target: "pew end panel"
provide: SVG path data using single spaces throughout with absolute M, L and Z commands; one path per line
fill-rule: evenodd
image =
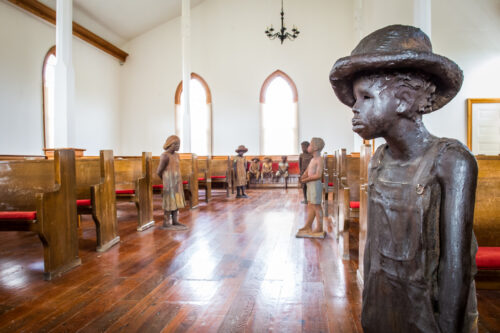
M 190 210 L 198 207 L 199 203 L 198 188 L 199 190 L 198 181 L 198 169 L 197 154 L 180 154 L 180 169 L 186 195 L 184 196 L 188 198 L 189 202 Z
M 135 203 L 138 213 L 138 225 L 137 230 L 142 231 L 154 226 L 153 211 L 153 201 L 152 197 L 153 193 L 152 182 L 152 154 L 149 152 L 143 152 L 142 157 L 116 157 L 114 162 L 115 172 L 116 199 L 120 201 L 127 201 Z
M 0 230 L 33 231 L 37 233 L 43 245 L 44 261 L 44 279 L 50 280 L 81 264 L 81 260 L 78 255 L 78 239 L 75 189 L 76 185 L 75 172 L 75 158 L 74 151 L 68 150 L 57 150 L 53 160 L 40 160 L 6 161 L 0 162 L 0 209 L 4 215 L 10 212 L 29 213 L 31 217 L 23 217 L 11 220 L 0 217 Z
M 105 252 L 120 241 L 118 234 L 116 206 L 115 184 L 114 173 L 114 159 L 112 150 L 101 150 L 98 158 L 76 159 L 77 177 L 77 208 L 78 214 L 91 214 L 96 227 L 97 246 L 96 252 Z

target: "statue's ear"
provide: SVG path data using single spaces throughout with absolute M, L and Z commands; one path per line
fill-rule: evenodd
M 398 92 L 395 95 L 397 101 L 397 105 L 396 112 L 400 114 L 403 114 L 411 110 L 415 103 L 416 99 L 416 97 L 414 91 L 404 86 L 399 88 Z

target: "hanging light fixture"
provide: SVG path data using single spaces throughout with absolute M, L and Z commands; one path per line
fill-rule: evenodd
M 285 39 L 294 40 L 298 37 L 299 33 L 300 33 L 296 26 L 294 25 L 291 31 L 291 33 L 286 31 L 287 29 L 284 25 L 284 17 L 283 4 L 283 0 L 281 2 L 281 28 L 278 32 L 274 33 L 274 29 L 272 25 L 270 26 L 272 27 L 267 27 L 265 33 L 268 38 L 269 36 L 269 39 L 273 40 L 278 37 L 282 44 Z

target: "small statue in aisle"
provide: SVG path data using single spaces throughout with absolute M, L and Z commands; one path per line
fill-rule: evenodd
M 285 155 L 283 155 L 280 162 L 279 161 L 278 170 L 275 176 L 278 181 L 282 176 L 286 180 L 287 177 L 288 179 L 288 173 L 289 165 L 287 161 L 287 156 Z
M 235 178 L 236 185 L 237 189 L 237 193 L 236 198 L 249 198 L 245 193 L 245 188 L 247 181 L 247 162 L 245 157 L 242 155 L 248 151 L 248 150 L 244 145 L 240 145 L 236 150 L 237 155 L 233 161 L 233 167 Z
M 299 157 L 299 166 L 300 172 L 299 181 L 302 186 L 304 200 L 302 202 L 303 204 L 307 204 L 307 184 L 300 181 L 300 179 L 304 173 L 307 169 L 310 162 L 313 157 L 308 151 L 309 143 L 308 141 L 303 141 L 301 144 L 302 152 Z
M 260 160 L 258 157 L 254 157 L 251 161 L 249 167 L 249 169 L 247 173 L 247 181 L 249 185 L 252 179 L 254 179 L 258 181 L 260 176 Z
M 262 165 L 261 178 L 263 182 L 264 178 L 271 178 L 272 181 L 273 176 L 272 163 L 272 159 L 268 157 L 265 157 Z
M 175 135 L 170 135 L 163 146 L 165 151 L 161 154 L 157 174 L 162 180 L 163 184 L 163 200 L 164 220 L 161 229 L 176 230 L 182 230 L 189 229 L 183 224 L 178 222 L 178 210 L 185 207 L 184 191 L 180 168 L 179 156 L 176 152 L 180 149 L 180 141 L 179 137 Z
M 437 137 L 429 133 L 422 120 L 423 115 L 440 109 L 456 96 L 462 85 L 463 75 L 457 64 L 447 58 L 433 53 L 429 37 L 419 29 L 411 26 L 392 25 L 373 32 L 362 40 L 349 56 L 337 60 L 330 74 L 330 80 L 337 97 L 353 110 L 352 129 L 366 140 L 382 137 L 387 143 L 379 147 L 371 159 L 368 180 L 368 224 L 363 262 L 364 268 L 361 324 L 365 333 L 378 332 L 392 333 L 407 332 L 440 333 L 477 332 L 477 309 L 474 276 L 476 271 L 475 260 L 477 245 L 473 231 L 473 219 L 478 168 L 476 160 L 467 147 L 457 140 Z
M 325 238 L 326 233 L 323 229 L 323 213 L 321 208 L 323 188 L 321 180 L 323 172 L 323 159 L 321 156 L 321 151 L 324 147 L 325 144 L 323 139 L 314 137 L 311 141 L 307 151 L 314 157 L 310 160 L 310 162 L 307 169 L 301 177 L 301 182 L 307 184 L 307 198 L 308 204 L 306 225 L 298 231 L 296 235 L 297 238 Z M 313 231 L 312 227 L 315 217 L 317 222 L 316 227 Z

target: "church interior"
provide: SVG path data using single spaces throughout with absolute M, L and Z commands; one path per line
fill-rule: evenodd
M 397 195 L 388 196 L 385 214 L 374 208 L 375 158 L 393 142 L 376 136 L 365 138 L 356 133 L 357 106 L 347 105 L 335 83 L 337 59 L 354 59 L 367 35 L 391 25 L 414 26 L 432 49 L 424 52 L 453 60 L 463 78 L 438 112 L 416 116 L 433 136 L 452 139 L 474 157 L 477 175 L 471 171 L 455 192 L 458 197 L 471 182 L 472 195 L 450 205 L 444 180 L 434 218 L 440 229 L 433 236 L 445 244 L 447 215 L 464 210 L 466 244 L 456 243 L 457 250 L 472 251 L 472 260 L 460 258 L 446 270 L 441 258 L 433 276 L 457 276 L 462 262 L 472 277 L 471 293 L 478 305 L 473 329 L 465 329 L 466 319 L 457 324 L 456 332 L 500 332 L 500 83 L 500 0 L 105 0 L 0 0 L 0 279 L 0 332 L 388 332 L 369 325 L 367 285 L 372 277 L 375 222 L 392 215 Z M 391 302 L 379 300 L 396 332 L 448 332 L 440 320 L 452 309 L 432 303 L 436 330 L 398 323 L 408 307 L 383 307 Z M 365 70 L 349 76 L 353 96 Z M 408 260 L 404 245 L 388 240 L 403 248 L 396 272 L 400 273 Z M 429 187 L 417 184 L 418 202 L 430 192 Z M 446 79 L 428 75 L 438 91 Z M 422 231 L 409 226 L 403 239 Z M 431 253 L 447 258 L 444 246 Z M 410 61 L 399 67 L 410 73 Z M 416 47 L 413 42 L 401 42 L 402 47 Z M 433 64 L 421 69 L 435 74 Z M 457 232 L 459 223 L 451 221 L 450 228 Z M 381 257 L 388 247 L 380 244 Z

